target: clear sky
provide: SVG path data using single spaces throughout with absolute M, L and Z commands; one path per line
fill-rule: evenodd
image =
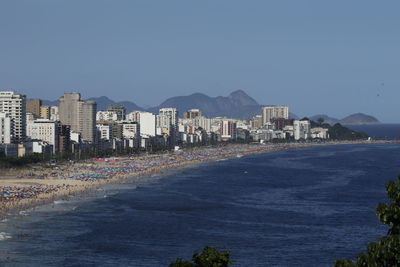
M 130 100 L 141 106 L 157 105 L 168 97 L 201 92 L 212 96 L 227 95 L 233 90 L 242 89 L 262 104 L 288 104 L 293 112 L 301 116 L 323 113 L 340 118 L 351 113 L 362 112 L 373 115 L 385 122 L 399 122 L 400 78 L 400 0 L 377 1 L 373 0 L 253 0 L 180 0 L 67 0 L 0 0 L 0 89 L 11 88 L 32 97 L 54 100 L 65 92 L 78 91 L 85 97 L 105 95 L 115 100 Z

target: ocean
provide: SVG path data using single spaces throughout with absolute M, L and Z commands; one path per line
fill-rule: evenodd
M 378 124 L 376 125 L 344 125 L 347 127 L 357 131 L 361 131 L 366 133 L 370 136 L 374 138 L 395 139 L 400 139 L 400 124 Z
M 177 258 L 190 259 L 194 251 L 199 251 L 205 246 L 216 246 L 220 249 L 230 251 L 234 266 L 330 266 L 335 259 L 354 258 L 359 253 L 365 251 L 367 244 L 386 234 L 388 229 L 374 216 L 377 203 L 387 201 L 385 186 L 390 179 L 395 179 L 400 170 L 400 144 L 372 144 L 367 145 L 345 145 L 303 148 L 218 161 L 184 168 L 146 177 L 139 183 L 131 182 L 109 185 L 86 196 L 76 196 L 67 201 L 60 201 L 15 215 L 0 223 L 0 262 L 2 266 L 166 266 Z

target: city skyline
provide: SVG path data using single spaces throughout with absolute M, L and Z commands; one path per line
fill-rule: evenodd
M 125 104 L 129 102 L 130 103 L 135 105 L 139 108 L 131 109 L 131 111 L 136 111 L 151 112 L 155 109 L 163 108 L 162 102 L 155 106 L 144 106 L 139 103 L 134 102 L 128 99 L 121 101 L 116 101 L 108 96 L 99 96 L 97 97 L 89 96 L 87 97 L 82 97 L 82 98 L 91 100 L 96 101 L 101 98 L 105 97 L 117 105 L 121 105 L 125 107 Z M 319 115 L 326 116 L 332 119 L 336 119 L 339 121 L 348 117 L 352 115 L 360 114 L 364 115 L 371 116 L 376 119 L 381 123 L 388 123 L 377 118 L 372 114 L 368 114 L 361 112 L 355 112 L 346 114 L 341 117 L 330 116 L 332 115 L 322 112 L 310 114 L 297 113 L 292 110 L 291 109 L 290 114 L 293 118 L 305 118 L 314 117 Z M 44 103 L 41 108 L 47 107 L 48 108 L 54 105 L 58 106 L 60 97 L 54 100 L 44 99 L 39 98 L 35 97 L 31 97 L 27 95 L 27 100 L 36 100 Z M 279 104 L 262 104 L 258 103 L 261 109 L 263 107 L 267 107 L 282 106 Z M 64 92 L 64 94 L 78 94 L 84 96 L 81 92 L 73 91 L 69 92 Z M 212 117 L 230 117 L 238 119 L 236 116 L 222 115 L 211 116 Z M 164 101 L 173 98 L 187 97 L 185 96 L 174 96 L 164 100 Z M 255 115 L 251 115 L 241 119 L 250 119 Z M 164 107 L 178 108 L 171 104 Z M 229 96 L 216 96 L 219 97 L 223 97 L 228 98 Z M 98 109 L 98 111 L 103 111 L 106 109 Z M 195 109 L 197 107 L 190 107 Z M 16 93 L 20 93 L 18 90 Z M 49 106 L 46 106 L 46 102 Z M 237 91 L 242 91 L 241 89 Z M 248 97 L 252 98 L 251 96 Z M 252 100 L 256 101 L 255 99 Z
M 310 115 L 321 113 L 340 118 L 353 113 L 361 112 L 375 116 L 382 122 L 393 123 L 399 122 L 397 111 L 397 100 L 400 96 L 400 81 L 396 72 L 399 66 L 400 55 L 397 51 L 400 41 L 397 31 L 400 21 L 396 13 L 400 4 L 394 1 L 379 3 L 372 1 L 338 1 L 332 2 L 308 1 L 300 3 L 292 1 L 269 2 L 265 1 L 255 1 L 250 4 L 237 1 L 203 1 L 199 4 L 180 1 L 160 2 L 120 1 L 116 4 L 104 1 L 84 1 L 55 2 L 43 0 L 32 2 L 5 1 L 0 12 L 0 33 L 6 42 L 0 44 L 3 59 L 0 63 L 0 89 L 26 93 L 27 97 L 54 100 L 65 92 L 78 91 L 82 93 L 83 98 L 106 96 L 116 101 L 130 100 L 143 107 L 155 106 L 170 97 L 200 92 L 213 97 L 220 95 L 224 96 L 237 89 L 244 90 L 261 104 L 286 104 L 295 114 Z

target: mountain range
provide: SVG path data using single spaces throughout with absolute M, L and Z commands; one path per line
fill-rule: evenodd
M 210 117 L 226 117 L 244 119 L 248 119 L 261 113 L 261 107 L 266 105 L 261 105 L 254 99 L 248 95 L 242 90 L 237 90 L 226 96 L 211 97 L 201 93 L 196 93 L 185 96 L 178 96 L 169 98 L 157 106 L 149 108 L 143 108 L 130 101 L 125 101 L 117 102 L 112 100 L 105 96 L 88 98 L 88 100 L 97 101 L 97 110 L 105 110 L 108 105 L 116 104 L 125 106 L 128 112 L 136 110 L 148 111 L 157 114 L 160 108 L 169 107 L 174 107 L 181 111 L 181 116 L 187 109 L 200 109 L 203 113 L 203 115 Z M 343 124 L 375 124 L 380 123 L 377 119 L 371 116 L 360 113 L 356 113 L 340 120 L 329 116 L 318 114 L 309 118 L 316 121 L 319 118 L 323 118 L 326 123 L 333 124 L 339 122 Z M 43 105 L 58 105 L 58 101 L 48 101 L 44 100 Z M 289 117 L 293 119 L 298 119 L 298 116 L 290 112 Z

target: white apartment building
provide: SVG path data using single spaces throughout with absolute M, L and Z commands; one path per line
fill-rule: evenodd
M 140 122 L 140 114 L 143 112 L 141 111 L 133 111 L 129 113 L 126 116 L 126 120 L 132 122 Z
M 58 106 L 51 106 L 50 109 L 50 120 L 55 121 L 59 121 L 60 119 L 59 114 L 59 110 Z
M 58 149 L 58 143 L 59 139 L 58 126 L 59 126 L 58 122 L 53 121 L 46 119 L 37 119 L 37 120 L 29 122 L 27 126 L 27 135 L 30 139 L 43 141 L 53 146 L 53 153 L 56 153 Z
M 13 122 L 10 116 L 6 113 L 0 112 L 0 144 L 11 144 L 13 141 Z
M 289 107 L 287 106 L 266 106 L 261 108 L 263 109 L 261 110 L 262 114 L 262 125 L 264 125 L 269 122 L 271 122 L 272 119 L 279 118 L 288 119 L 289 117 Z
M 132 122 L 138 122 L 140 125 L 140 132 L 141 136 L 155 136 L 156 134 L 157 118 L 157 116 L 149 112 L 137 111 L 133 111 L 126 115 L 126 120 Z
M 129 123 L 123 123 L 122 126 L 122 130 L 123 138 L 128 139 L 139 139 L 140 135 L 140 127 L 139 123 L 135 122 L 131 122 Z
M 311 128 L 311 137 L 314 138 L 326 139 L 329 138 L 328 129 L 320 127 L 315 127 L 317 128 Z
M 6 113 L 13 121 L 13 133 L 12 133 L 15 142 L 24 142 L 26 135 L 26 96 L 21 94 L 16 94 L 12 91 L 0 91 L 0 112 Z
M 310 121 L 306 120 L 295 120 L 293 126 L 294 136 L 295 140 L 306 139 L 307 139 L 311 137 L 310 128 Z
M 107 124 L 97 124 L 96 126 L 98 134 L 99 134 L 99 139 L 102 140 L 111 140 L 111 125 Z
M 116 121 L 118 120 L 118 116 L 117 112 L 113 111 L 98 111 L 96 114 L 96 121 Z
M 197 130 L 199 127 L 206 131 L 207 133 L 211 132 L 211 119 L 207 118 L 203 116 L 198 116 L 193 119 L 194 123 L 194 127 L 195 126 Z
M 171 126 L 175 129 L 179 128 L 178 127 L 178 112 L 176 108 L 162 108 L 159 110 L 160 122 L 160 127 L 166 127 L 170 128 Z

